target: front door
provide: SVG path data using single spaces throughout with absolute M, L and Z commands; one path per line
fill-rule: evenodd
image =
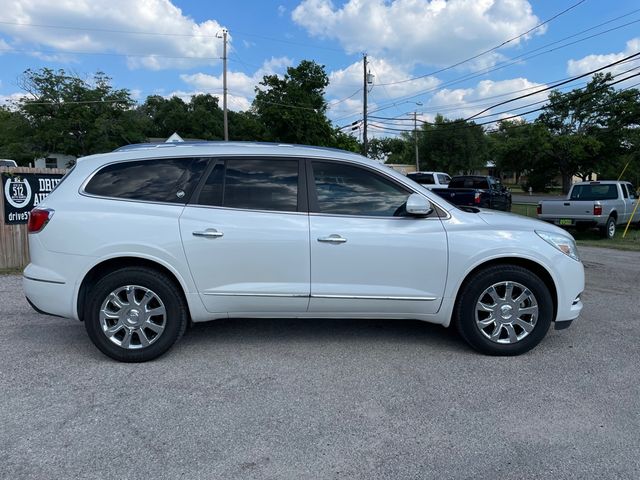
M 441 302 L 446 281 L 448 260 L 446 234 L 440 219 L 435 213 L 426 218 L 408 217 L 403 209 L 408 196 L 413 192 L 394 180 L 359 165 L 327 161 L 311 161 L 309 170 L 311 267 L 311 296 L 309 311 L 314 313 L 331 312 L 366 315 L 404 315 L 437 313 Z

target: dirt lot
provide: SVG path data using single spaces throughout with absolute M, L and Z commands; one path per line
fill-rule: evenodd
M 0 477 L 9 479 L 32 478 L 216 478 L 297 479 L 454 478 L 493 479 L 506 478 L 640 478 L 640 253 L 582 248 L 588 283 L 583 317 L 568 330 L 551 332 L 537 349 L 519 358 L 491 358 L 472 353 L 454 333 L 433 325 L 405 321 L 251 320 L 223 321 L 194 327 L 170 353 L 153 363 L 134 365 L 118 364 L 101 355 L 90 343 L 80 322 L 34 314 L 22 297 L 19 276 L 0 276 Z

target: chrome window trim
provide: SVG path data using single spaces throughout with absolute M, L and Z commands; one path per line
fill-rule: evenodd
M 83 181 L 78 190 L 79 194 L 86 197 L 111 200 L 132 202 L 149 204 L 170 205 L 181 207 L 191 206 L 202 208 L 222 208 L 234 210 L 270 213 L 279 213 L 307 215 L 311 212 L 297 212 L 266 210 L 244 209 L 229 207 L 220 207 L 200 205 L 191 203 L 179 203 L 132 199 L 91 194 L 85 191 L 86 186 L 99 171 L 108 166 L 119 163 L 138 161 L 147 161 L 173 159 L 182 159 L 205 158 L 209 160 L 216 158 L 229 157 L 239 157 L 238 153 L 226 153 L 197 154 L 186 154 L 171 156 L 156 156 L 145 158 L 129 158 L 116 160 L 100 165 Z M 452 218 L 449 211 L 422 191 L 425 187 L 416 188 L 397 179 L 387 174 L 382 170 L 352 159 L 296 154 L 292 155 L 280 154 L 276 156 L 272 153 L 261 152 L 250 155 L 256 157 L 263 157 L 275 159 L 291 159 L 315 161 L 332 161 L 340 163 L 346 163 L 373 171 L 384 176 L 393 182 L 400 183 L 407 189 L 424 197 L 436 207 L 443 212 L 444 216 L 435 216 L 421 219 L 426 220 L 434 218 L 445 220 Z M 345 218 L 393 218 L 404 219 L 413 217 L 361 216 L 334 214 L 311 213 L 315 215 L 327 215 Z
M 259 213 L 277 214 L 298 215 L 302 215 L 306 216 L 310 214 L 307 212 L 290 211 L 272 210 L 266 210 L 250 209 L 234 207 L 224 207 L 220 206 L 204 205 L 188 203 L 187 205 L 181 205 L 184 207 L 202 208 L 211 209 L 215 209 L 235 211 L 239 211 Z

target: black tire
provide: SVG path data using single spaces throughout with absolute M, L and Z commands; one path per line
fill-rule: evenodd
M 600 233 L 602 237 L 608 239 L 612 239 L 615 237 L 616 229 L 616 219 L 612 216 L 610 216 L 607 221 L 605 227 L 600 227 Z
M 476 350 L 484 354 L 498 356 L 511 356 L 523 354 L 536 346 L 545 336 L 552 322 L 553 310 L 553 300 L 548 288 L 539 277 L 527 269 L 513 265 L 497 265 L 477 272 L 465 281 L 461 289 L 454 311 L 454 322 L 460 334 L 468 344 Z M 537 301 L 538 311 L 538 317 L 532 331 L 515 343 L 507 344 L 496 343 L 485 336 L 476 322 L 476 304 L 482 299 L 481 295 L 490 287 L 501 282 L 517 282 L 531 291 Z
M 165 275 L 158 271 L 143 267 L 127 267 L 115 271 L 105 276 L 94 285 L 87 296 L 85 308 L 86 315 L 84 321 L 86 330 L 91 340 L 98 349 L 106 355 L 121 362 L 143 362 L 155 359 L 169 350 L 178 339 L 184 334 L 188 321 L 188 310 L 185 300 L 172 281 Z M 147 346 L 134 349 L 126 349 L 110 340 L 103 330 L 100 320 L 100 312 L 102 305 L 112 293 L 128 285 L 135 285 L 151 290 L 164 305 L 165 311 L 164 318 L 164 330 Z

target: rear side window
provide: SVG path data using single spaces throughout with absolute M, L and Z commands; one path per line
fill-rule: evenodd
M 207 159 L 197 158 L 173 158 L 122 162 L 108 165 L 97 172 L 85 187 L 86 193 L 100 196 L 134 200 L 152 201 L 185 204 L 206 167 Z
M 229 159 L 217 161 L 199 195 L 197 203 L 203 205 L 258 210 L 285 211 L 297 211 L 298 195 L 299 163 L 297 159 Z
M 450 177 L 446 175 L 442 174 L 438 174 L 438 179 L 439 183 L 444 185 L 448 185 L 450 181 Z
M 629 198 L 629 195 L 627 189 L 627 185 L 625 184 L 621 184 L 621 186 L 624 199 Z

